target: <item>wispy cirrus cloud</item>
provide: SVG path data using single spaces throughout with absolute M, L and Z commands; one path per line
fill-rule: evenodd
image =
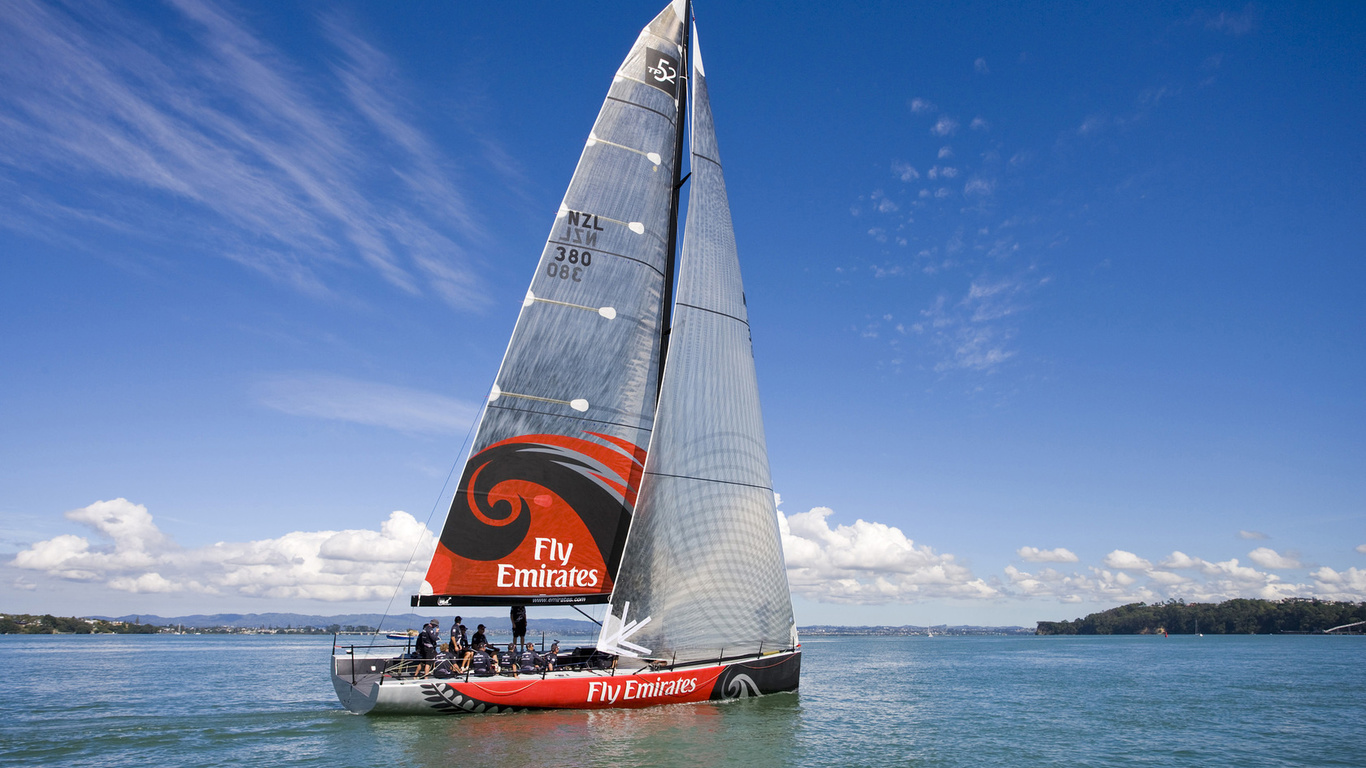
M 343 421 L 387 428 L 410 433 L 459 434 L 467 430 L 479 413 L 479 406 L 434 393 L 387 384 L 364 381 L 323 374 L 282 374 L 262 378 L 253 385 L 252 390 L 258 402 L 267 407 L 292 415 Z
M 475 308 L 485 304 L 475 266 L 463 246 L 484 236 L 442 153 L 427 139 L 400 95 L 407 89 L 383 54 L 334 17 L 319 24 L 337 54 L 330 74 L 305 68 L 265 42 L 230 7 L 207 0 L 173 0 L 170 14 L 137 16 L 113 6 L 46 4 L 15 0 L 0 17 L 0 184 L 0 224 L 32 236 L 104 249 L 111 238 L 133 251 L 157 244 L 174 259 L 204 254 L 226 258 L 312 296 L 335 293 L 356 265 L 364 265 L 393 287 L 411 294 L 433 293 L 456 307 Z

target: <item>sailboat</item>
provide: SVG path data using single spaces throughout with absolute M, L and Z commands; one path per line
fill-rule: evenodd
M 704 69 L 688 0 L 674 0 L 644 28 L 615 75 L 557 213 L 487 402 L 436 549 L 413 607 L 606 605 L 596 646 L 578 649 L 554 669 L 510 677 L 462 673 L 442 678 L 407 675 L 411 662 L 362 648 L 333 646 L 332 679 L 341 702 L 353 712 L 471 713 L 527 709 L 634 707 L 746 697 L 798 689 L 801 655 L 781 549 L 744 294 Z M 689 184 L 681 254 L 676 255 L 681 188 Z M 685 122 L 689 117 L 689 175 L 683 175 Z

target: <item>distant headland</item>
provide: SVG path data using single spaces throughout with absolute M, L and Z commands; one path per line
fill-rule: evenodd
M 1070 621 L 1039 621 L 1035 632 L 1040 635 L 1193 634 L 1317 634 L 1326 632 L 1360 634 L 1366 629 L 1366 603 L 1335 602 L 1306 598 L 1288 598 L 1277 601 L 1254 599 L 1234 599 L 1220 603 L 1186 603 L 1178 599 L 1150 605 L 1140 602 L 1117 607 Z

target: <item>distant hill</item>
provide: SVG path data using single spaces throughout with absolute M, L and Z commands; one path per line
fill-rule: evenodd
M 799 633 L 806 637 L 823 636 L 896 636 L 931 635 L 1033 635 L 1035 630 L 1018 626 L 937 625 L 929 626 L 904 625 L 900 626 L 881 625 L 865 626 L 816 625 L 799 627 Z
M 1366 603 L 1336 602 L 1304 598 L 1287 598 L 1279 601 L 1252 599 L 1235 599 L 1220 603 L 1187 603 L 1177 600 L 1154 604 L 1136 603 L 1121 606 L 1071 621 L 1039 621 L 1036 632 L 1041 635 L 1072 634 L 1089 635 L 1138 634 L 1234 634 L 1319 633 L 1332 628 L 1366 620 Z
M 235 628 L 294 628 L 311 627 L 323 629 L 336 625 L 340 627 L 367 627 L 390 631 L 419 629 L 431 618 L 441 619 L 443 631 L 448 633 L 453 614 L 404 614 L 385 617 L 381 614 L 361 613 L 326 616 L 292 613 L 254 613 L 250 614 L 201 614 L 167 617 L 145 614 L 114 617 L 96 616 L 92 618 L 166 626 L 180 626 L 198 628 L 230 627 Z M 554 618 L 537 619 L 533 614 L 528 621 L 528 638 L 538 636 L 543 632 L 548 635 L 595 635 L 599 629 L 595 623 L 585 620 Z M 485 624 L 491 637 L 510 635 L 511 629 L 508 615 L 494 617 L 464 616 L 462 621 L 472 633 L 479 623 Z

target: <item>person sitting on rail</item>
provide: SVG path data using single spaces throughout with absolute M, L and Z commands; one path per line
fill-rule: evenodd
M 518 668 L 518 672 L 526 674 L 535 674 L 541 671 L 544 665 L 541 656 L 536 653 L 534 643 L 528 642 L 524 645 L 524 650 L 517 656 Z
M 517 657 L 514 643 L 509 643 L 505 650 L 500 649 L 498 652 L 498 661 L 503 674 L 511 674 L 516 677 L 517 671 Z
M 546 663 L 547 671 L 554 671 L 558 659 L 559 649 L 559 644 L 558 640 L 554 640 L 548 652 L 543 657 Z
M 471 674 L 482 677 L 497 674 L 498 670 L 495 662 L 487 652 L 483 651 L 471 651 L 471 661 L 468 668 Z

